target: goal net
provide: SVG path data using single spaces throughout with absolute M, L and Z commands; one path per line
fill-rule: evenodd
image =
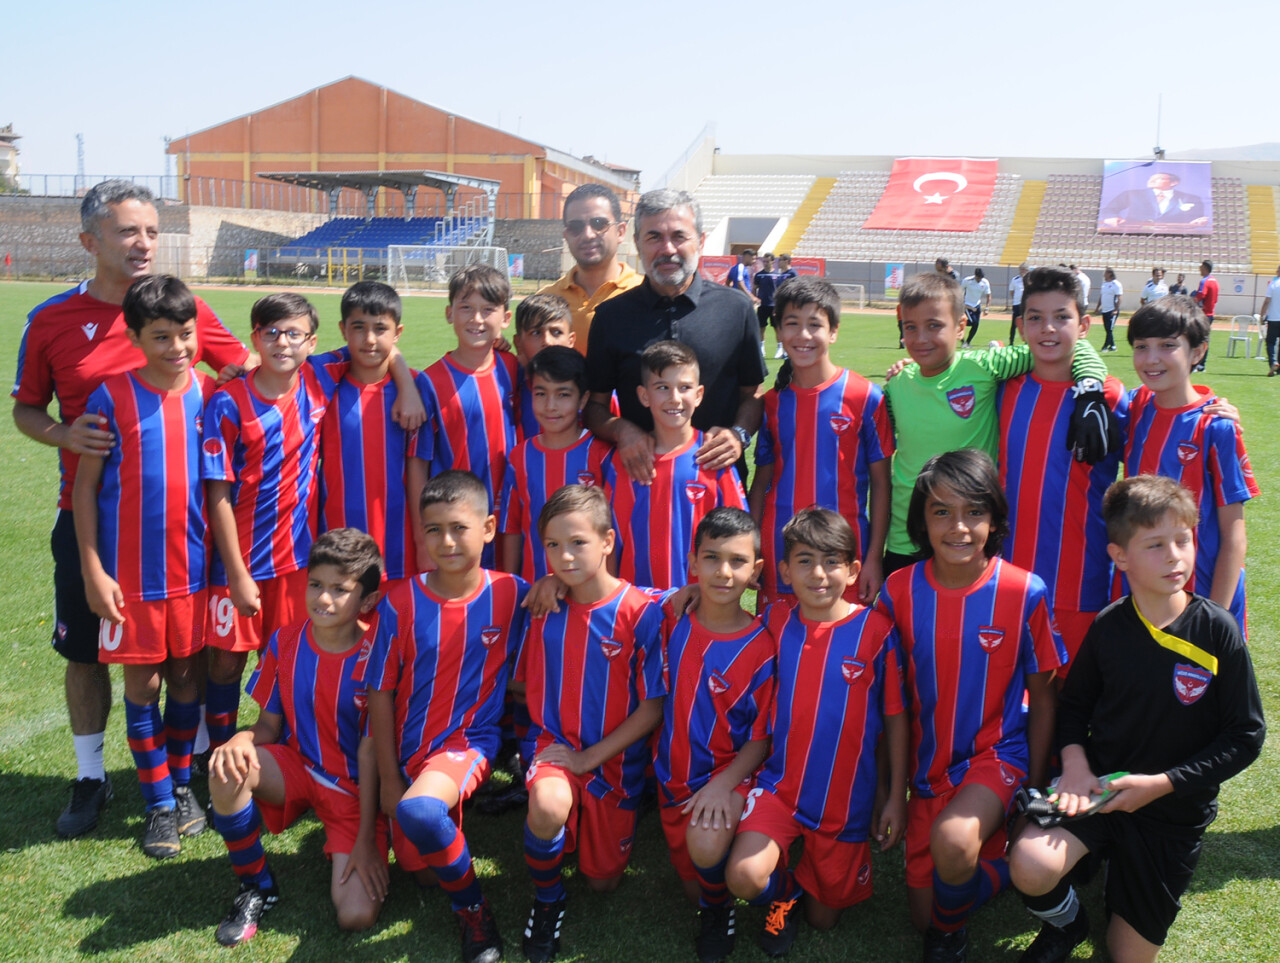
M 388 245 L 387 250 L 387 281 L 399 291 L 429 290 L 447 286 L 450 276 L 460 269 L 472 264 L 486 264 L 506 273 L 510 270 L 506 248 L 495 247 L 427 245 Z
M 833 284 L 843 303 L 851 303 L 858 309 L 865 309 L 867 304 L 865 286 L 861 284 Z

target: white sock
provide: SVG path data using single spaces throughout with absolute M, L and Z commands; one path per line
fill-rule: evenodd
M 206 715 L 206 705 L 202 703 L 199 708 L 200 718 L 193 748 L 193 755 L 198 755 L 208 750 L 210 743 Z
M 94 734 L 84 735 L 73 734 L 73 741 L 77 760 L 78 772 L 78 779 L 90 779 L 101 780 L 105 778 L 104 755 L 105 731 Z

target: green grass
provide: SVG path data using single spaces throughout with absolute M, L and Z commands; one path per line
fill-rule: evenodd
M 0 544 L 5 576 L 0 590 L 0 820 L 0 960 L 69 960 L 91 955 L 107 960 L 227 960 L 211 935 L 236 889 L 223 846 L 213 831 L 186 843 L 181 857 L 165 863 L 150 862 L 137 848 L 143 810 L 123 731 L 118 674 L 106 757 L 118 795 L 94 834 L 70 843 L 55 838 L 52 821 L 65 803 L 74 768 L 62 694 L 62 661 L 50 650 L 51 578 L 48 548 L 57 481 L 54 452 L 20 436 L 7 416 L 0 420 L 0 452 L 7 474 L 0 490 Z M 1280 794 L 1280 760 L 1270 744 L 1257 764 L 1223 789 L 1220 816 L 1206 838 L 1203 856 L 1165 956 L 1196 961 L 1270 961 L 1280 956 L 1280 835 L 1270 803 Z M 235 956 L 255 960 L 458 960 L 456 932 L 440 892 L 419 892 L 403 874 L 393 873 L 393 890 L 377 927 L 367 934 L 339 934 L 333 922 L 320 826 L 308 819 L 266 845 L 284 895 L 258 936 Z M 651 815 L 641 823 L 629 876 L 613 896 L 597 897 L 572 877 L 562 959 L 626 961 L 690 957 L 694 922 L 669 866 L 657 820 Z M 1240 407 L 1256 475 L 1265 495 L 1249 506 L 1251 648 L 1268 714 L 1280 718 L 1280 671 L 1275 648 L 1280 606 L 1269 591 L 1280 575 L 1280 525 L 1274 491 L 1280 483 L 1280 441 L 1271 424 L 1280 383 L 1265 378 L 1262 362 L 1224 358 L 1225 337 L 1218 333 L 1206 380 Z M 876 894 L 826 934 L 803 928 L 791 960 L 918 960 L 921 944 L 907 922 L 900 849 L 875 860 Z M 519 940 L 532 891 L 522 859 L 520 813 L 491 818 L 471 813 L 465 824 L 481 877 L 501 924 L 510 959 L 520 959 Z M 838 361 L 877 380 L 899 354 L 891 315 L 846 316 L 834 354 Z M 970 926 L 973 960 L 1014 960 L 1036 930 L 1015 897 L 1006 895 L 976 915 Z M 440 298 L 408 298 L 402 350 L 415 367 L 432 362 L 451 343 Z M 0 283 L 0 374 L 12 373 L 26 311 L 65 285 Z M 237 335 L 245 339 L 254 292 L 232 289 L 201 292 Z M 763 914 L 748 907 L 740 911 L 737 961 L 765 960 L 754 944 Z M 337 346 L 338 294 L 315 295 L 322 319 L 320 347 Z M 1116 375 L 1135 383 L 1125 347 L 1104 357 Z M 1084 894 L 1100 936 L 1102 915 L 1097 883 Z M 1076 958 L 1103 959 L 1104 951 L 1084 946 Z M 251 702 L 243 700 L 242 724 L 254 717 Z M 1000 320 L 992 320 L 989 332 L 1004 337 Z M 1100 344 L 1100 325 L 1090 335 Z

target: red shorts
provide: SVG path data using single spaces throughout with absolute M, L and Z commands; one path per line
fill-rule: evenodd
M 258 747 L 260 751 L 269 753 L 280 769 L 285 789 L 284 803 L 275 804 L 257 800 L 264 824 L 273 835 L 281 833 L 309 811 L 314 810 L 325 831 L 326 839 L 324 850 L 326 855 L 351 853 L 358 833 L 360 818 L 359 800 L 356 796 L 322 782 L 308 769 L 301 755 L 290 746 L 277 743 Z
M 153 601 L 129 601 L 124 604 L 125 623 L 117 626 L 104 619 L 99 621 L 98 644 L 98 662 L 109 664 L 160 665 L 170 658 L 184 658 L 199 652 L 205 645 L 204 617 L 206 593 L 203 589 L 193 595 Z
M 526 786 L 530 787 L 544 778 L 558 778 L 567 781 L 572 791 L 572 808 L 565 829 L 565 853 L 577 851 L 579 873 L 593 879 L 609 879 L 620 875 L 625 871 L 633 845 L 637 814 L 634 809 L 624 809 L 612 800 L 602 800 L 585 789 L 591 775 L 575 775 L 557 766 L 533 763 L 526 774 Z
M 272 633 L 281 627 L 301 621 L 306 617 L 307 569 L 300 570 L 257 583 L 260 595 L 260 611 L 252 617 L 241 616 L 232 604 L 228 586 L 210 586 L 208 593 L 208 624 L 205 640 L 209 646 L 231 652 L 256 652 L 264 648 Z
M 458 787 L 459 803 L 449 813 L 460 830 L 462 826 L 462 805 L 489 776 L 489 763 L 483 753 L 475 749 L 463 748 L 459 749 L 441 749 L 427 757 L 410 777 L 411 781 L 415 781 L 426 772 L 436 772 L 444 774 Z M 391 842 L 399 865 L 411 872 L 427 868 L 427 862 L 414 845 L 402 832 L 398 823 L 391 820 Z
M 869 842 L 842 842 L 828 834 L 802 827 L 796 819 L 793 810 L 772 793 L 755 787 L 750 791 L 737 833 L 756 832 L 769 837 L 780 849 L 780 864 L 786 864 L 791 844 L 798 838 L 803 838 L 802 855 L 795 869 L 796 881 L 806 893 L 823 905 L 835 909 L 844 909 L 872 896 L 872 878 Z
M 688 851 L 687 834 L 691 815 L 681 812 L 687 800 L 682 802 L 662 807 L 660 813 L 662 827 L 669 849 L 670 859 L 680 879 L 688 881 L 697 879 L 697 873 Z M 751 784 L 751 778 L 749 777 L 733 790 L 746 801 Z
M 985 786 L 998 796 L 1006 815 L 1010 810 L 1015 792 L 1027 775 L 1017 768 L 1000 762 L 991 753 L 972 759 L 969 769 L 960 785 L 937 797 L 912 796 L 908 801 L 907 824 L 905 833 L 906 883 L 910 888 L 932 888 L 934 865 L 930 848 L 932 826 L 941 813 L 965 785 L 976 784 Z M 1004 857 L 1007 840 L 1006 829 L 1003 822 L 995 833 L 983 843 L 979 856 L 981 860 L 994 860 Z
M 1097 614 L 1096 612 L 1083 612 L 1055 609 L 1053 614 L 1056 625 L 1066 647 L 1068 658 L 1067 664 L 1058 668 L 1055 674 L 1060 679 L 1065 679 L 1071 664 L 1079 650 L 1086 634 Z

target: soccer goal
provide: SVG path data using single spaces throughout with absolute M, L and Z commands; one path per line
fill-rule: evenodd
M 387 281 L 400 292 L 437 289 L 447 285 L 449 277 L 458 270 L 472 264 L 487 264 L 506 274 L 510 268 L 506 248 L 495 247 L 427 245 L 388 245 Z
M 867 304 L 865 286 L 861 284 L 833 284 L 843 303 L 849 303 L 855 305 L 858 310 L 865 309 Z

